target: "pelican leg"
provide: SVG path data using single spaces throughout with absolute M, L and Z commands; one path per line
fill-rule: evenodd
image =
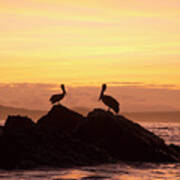
M 110 109 L 111 108 L 108 108 L 108 112 L 111 112 Z

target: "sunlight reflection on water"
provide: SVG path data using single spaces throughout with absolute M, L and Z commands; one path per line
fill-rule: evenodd
M 164 139 L 167 144 L 171 144 L 172 143 L 178 145 L 180 145 L 180 123 L 157 123 L 159 122 L 155 123 L 145 123 L 141 122 L 143 123 L 139 123 L 149 130 L 159 136 Z
M 121 163 L 117 164 L 113 164 L 90 167 L 85 167 L 70 169 L 43 169 L 31 171 L 0 171 L 0 179 L 25 180 L 31 179 L 36 180 L 97 180 L 109 180 L 107 179 L 116 180 L 175 180 L 179 180 L 180 178 L 180 164 L 162 164 L 142 163 Z

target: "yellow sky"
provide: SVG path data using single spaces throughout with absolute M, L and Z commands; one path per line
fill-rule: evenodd
M 63 82 L 70 85 L 74 83 L 85 84 L 97 84 L 103 82 L 143 82 L 149 84 L 174 84 L 180 87 L 180 73 L 179 69 L 180 65 L 180 0 L 140 0 L 125 0 L 120 1 L 118 0 L 85 0 L 60 0 L 12 0 L 0 0 L 0 61 L 1 83 L 22 82 L 35 82 L 50 83 Z

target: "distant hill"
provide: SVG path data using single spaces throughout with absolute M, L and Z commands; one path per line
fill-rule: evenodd
M 16 115 L 27 116 L 35 121 L 36 121 L 40 118 L 47 113 L 47 111 L 37 110 L 27 109 L 23 108 L 19 108 L 6 106 L 0 105 L 0 121 L 5 120 L 6 120 L 9 115 Z M 87 115 L 88 113 L 91 109 L 83 107 L 73 107 L 75 108 L 71 108 L 74 110 L 80 113 L 80 114 Z
M 0 105 L 0 121 L 5 120 L 6 120 L 7 116 L 10 115 L 16 115 L 27 116 L 35 121 L 36 121 L 43 115 L 47 113 L 46 111 L 36 110 L 31 110 L 22 108 L 18 108 L 5 106 Z
M 153 123 L 160 122 L 167 122 L 172 123 L 172 122 L 176 123 L 180 123 L 180 111 L 171 111 L 167 112 L 163 111 L 165 112 L 124 112 L 120 113 L 131 119 L 133 119 L 133 121 L 140 122 L 140 121 L 147 122 L 155 122 Z M 2 124 L 2 120 L 6 120 L 8 115 L 16 115 L 27 116 L 32 119 L 36 122 L 36 121 L 47 113 L 47 111 L 37 110 L 32 110 L 23 108 L 19 108 L 11 107 L 0 105 L 0 124 Z M 82 107 L 74 107 L 72 109 L 85 116 L 92 110 L 90 108 Z

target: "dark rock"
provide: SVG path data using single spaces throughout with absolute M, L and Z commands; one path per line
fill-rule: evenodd
M 36 126 L 34 122 L 29 118 L 28 117 L 14 116 L 8 116 L 8 117 L 5 123 L 4 130 L 7 131 L 13 131 L 20 130 L 27 131 L 31 130 Z
M 15 168 L 23 158 L 25 153 L 26 153 L 26 149 L 24 148 L 29 142 L 29 140 L 33 141 L 33 138 L 32 133 L 35 129 L 36 125 L 32 120 L 27 117 L 15 116 L 9 116 L 7 119 L 3 128 L 3 133 L 0 137 L 0 167 L 8 169 Z
M 1 137 L 4 133 L 4 126 L 0 126 L 0 135 Z
M 58 129 L 65 133 L 72 133 L 84 119 L 83 116 L 78 113 L 75 112 L 61 105 L 55 105 L 48 113 L 48 114 L 43 117 L 42 118 L 38 120 L 37 125 L 43 127 L 43 128 L 47 127 L 49 129 Z
M 132 161 L 140 161 L 163 162 L 175 162 L 180 160 L 168 147 L 162 139 L 145 129 L 139 125 L 129 120 L 122 116 L 115 116 L 111 113 L 100 109 L 95 109 L 93 112 L 89 113 L 87 118 L 88 120 L 84 123 L 77 129 L 76 136 L 82 139 L 82 140 L 87 141 L 103 148 L 114 157 L 119 160 Z
M 72 132 L 76 126 L 75 119 L 78 122 L 82 120 L 78 118 L 78 114 L 71 111 L 66 108 L 60 106 L 56 106 L 50 113 L 54 119 L 53 122 L 61 121 L 56 127 L 52 125 L 48 127 L 46 123 L 47 121 L 41 121 L 42 124 L 34 125 L 30 126 L 31 119 L 18 116 L 9 117 L 6 122 L 3 135 L 0 138 L 0 168 L 9 169 L 19 168 L 23 169 L 41 167 L 41 166 L 64 167 L 70 167 L 80 165 L 94 165 L 107 162 L 110 162 L 111 158 L 106 152 L 95 146 L 79 140 L 72 137 L 73 136 L 65 135 L 71 130 L 67 127 L 69 122 L 74 122 L 74 127 L 70 124 Z M 71 118 L 74 120 L 68 119 L 66 118 L 67 122 L 62 123 L 60 118 L 62 117 L 65 122 L 65 117 Z M 62 128 L 66 126 L 66 133 L 63 133 Z M 81 118 L 83 116 L 79 116 Z
M 180 146 L 174 145 L 175 144 L 170 144 L 169 147 L 171 150 L 172 151 L 174 152 L 175 156 L 180 158 Z
M 180 153 L 180 146 L 174 145 L 175 144 L 170 144 L 169 147 L 174 150 Z
M 122 116 L 116 116 L 109 112 L 100 109 L 96 109 L 85 118 L 81 115 L 61 105 L 57 105 L 52 108 L 49 113 L 40 119 L 36 124 L 30 119 L 26 117 L 16 116 L 9 116 L 4 127 L 0 127 L 0 168 L 10 169 L 19 168 L 23 169 L 41 167 L 41 166 L 60 167 L 70 167 L 84 165 L 93 165 L 116 162 L 119 160 L 130 161 L 140 161 L 163 162 L 180 162 L 180 147 L 173 145 L 167 146 L 162 139 L 135 123 Z

